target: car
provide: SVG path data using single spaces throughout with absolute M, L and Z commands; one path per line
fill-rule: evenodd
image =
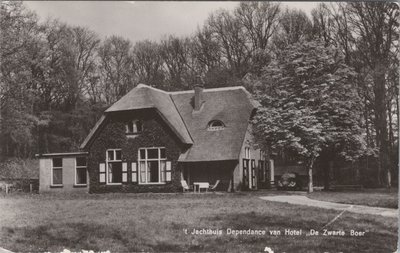
M 277 186 L 278 190 L 300 190 L 301 188 L 301 182 L 299 176 L 296 174 L 298 173 L 284 173 L 278 181 L 278 182 Z

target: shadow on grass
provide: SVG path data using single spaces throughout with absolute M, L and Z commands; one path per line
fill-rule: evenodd
M 54 252 L 60 252 L 66 249 L 73 251 L 92 250 L 96 252 L 109 250 L 112 252 L 140 252 L 144 251 L 169 252 L 181 252 L 187 249 L 197 251 L 203 249 L 197 245 L 192 246 L 190 245 L 178 244 L 179 240 L 173 241 L 165 241 L 154 238 L 154 235 L 150 235 L 143 233 L 139 237 L 133 227 L 128 231 L 123 231 L 117 226 L 107 225 L 76 223 L 64 223 L 58 225 L 52 224 L 35 227 L 20 227 L 16 228 L 6 227 L 2 228 L 1 234 L 2 234 L 0 242 L 6 248 L 15 252 L 43 252 L 47 251 Z
M 104 251 L 113 246 L 117 245 L 122 250 L 130 250 L 135 251 L 139 250 L 134 247 L 134 243 L 131 239 L 135 239 L 135 235 L 130 235 L 130 240 L 128 240 L 122 232 L 111 226 L 90 224 L 78 223 L 66 223 L 57 225 L 53 224 L 44 225 L 36 227 L 22 227 L 14 228 L 6 227 L 2 229 L 2 242 L 4 246 L 8 245 L 9 249 L 17 252 L 24 251 L 61 251 L 65 248 L 75 251 L 84 250 Z

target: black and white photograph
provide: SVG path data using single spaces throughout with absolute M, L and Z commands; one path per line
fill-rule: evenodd
M 81 253 L 166 252 L 369 253 L 397 253 L 399 246 L 399 124 L 400 120 L 399 73 L 399 3 L 387 1 L 321 2 L 267 1 L 0 1 L 0 253 L 34 252 Z

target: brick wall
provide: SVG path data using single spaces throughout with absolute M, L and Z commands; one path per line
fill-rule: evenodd
M 150 109 L 139 110 L 127 112 L 119 112 L 111 114 L 99 131 L 94 137 L 94 141 L 90 143 L 87 151 L 89 151 L 88 164 L 90 183 L 90 193 L 117 192 L 174 192 L 180 190 L 181 171 L 177 163 L 181 150 L 185 148 L 180 142 L 176 136 L 154 110 Z M 131 162 L 138 162 L 138 149 L 147 147 L 165 147 L 167 160 L 171 162 L 171 182 L 159 185 L 154 184 L 150 185 L 140 185 L 136 182 L 132 182 L 131 177 Z M 122 160 L 128 163 L 128 182 L 117 185 L 108 185 L 104 183 L 100 183 L 99 176 L 99 164 L 106 161 L 106 149 L 122 149 Z M 143 131 L 135 137 L 128 137 L 125 133 L 125 125 L 127 120 L 142 120 L 143 126 Z

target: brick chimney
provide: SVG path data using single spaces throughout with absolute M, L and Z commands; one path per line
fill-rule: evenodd
M 194 86 L 194 110 L 196 111 L 200 110 L 201 107 L 204 101 L 203 100 L 203 86 L 199 84 L 198 84 Z

